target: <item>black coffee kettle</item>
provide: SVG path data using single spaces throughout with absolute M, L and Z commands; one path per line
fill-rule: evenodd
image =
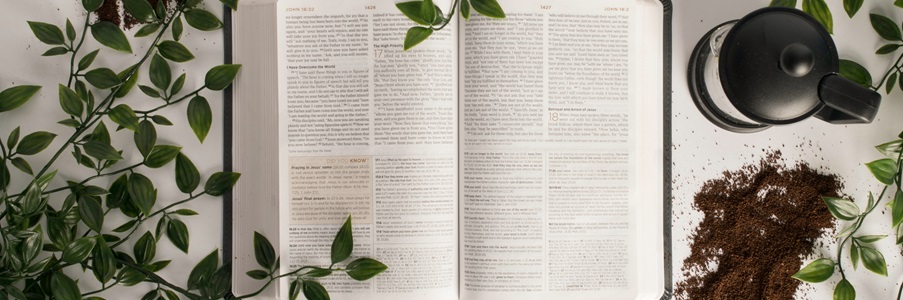
M 770 7 L 754 11 L 741 19 L 724 23 L 708 32 L 695 47 L 691 56 L 688 69 L 688 82 L 692 98 L 700 112 L 714 124 L 729 131 L 747 133 L 760 131 L 775 125 L 791 124 L 812 116 L 834 124 L 869 123 L 874 119 L 882 99 L 878 93 L 839 76 L 839 59 L 835 45 L 830 35 L 818 21 L 805 13 L 795 9 L 779 7 Z

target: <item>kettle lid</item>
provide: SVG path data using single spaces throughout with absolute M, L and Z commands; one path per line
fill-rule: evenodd
M 752 12 L 737 22 L 726 36 L 719 52 L 718 65 L 721 84 L 726 95 L 736 109 L 751 119 L 761 123 L 777 125 L 797 122 L 818 112 L 824 105 L 819 96 L 819 82 L 827 75 L 839 72 L 839 60 L 833 40 L 823 26 L 810 16 L 798 10 L 780 7 L 769 7 Z

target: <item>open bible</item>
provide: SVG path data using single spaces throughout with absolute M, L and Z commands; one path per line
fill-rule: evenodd
M 233 191 L 232 254 L 235 295 L 254 292 L 264 284 L 243 275 L 257 268 L 251 241 L 255 230 L 272 240 L 281 258 L 281 274 L 305 265 L 329 266 L 331 240 L 347 216 L 353 216 L 354 256 L 372 256 L 390 268 L 370 281 L 358 282 L 342 274 L 320 280 L 334 299 L 656 299 L 669 296 L 665 262 L 666 227 L 665 168 L 667 161 L 666 79 L 665 26 L 670 5 L 653 0 L 500 0 L 508 18 L 499 20 L 477 15 L 466 21 L 455 14 L 451 24 L 411 50 L 403 51 L 404 34 L 412 24 L 391 2 L 366 0 L 243 0 L 233 16 L 233 59 L 244 67 L 234 86 L 232 145 L 234 171 L 245 174 Z M 288 285 L 284 280 L 262 294 L 266 298 L 287 299 Z

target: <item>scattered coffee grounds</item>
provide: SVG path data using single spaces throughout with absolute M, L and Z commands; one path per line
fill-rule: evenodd
M 118 25 L 124 29 L 130 29 L 137 25 L 143 23 L 126 12 L 120 14 L 121 0 L 105 0 L 102 6 L 96 11 L 98 20 L 108 21 Z M 178 1 L 179 2 L 184 2 L 184 0 L 147 0 L 155 10 L 158 5 L 164 5 L 169 13 L 176 6 L 172 4 Z
M 686 280 L 677 284 L 676 296 L 680 299 L 793 299 L 800 282 L 790 277 L 802 267 L 802 258 L 812 253 L 816 240 L 835 224 L 820 196 L 838 196 L 842 185 L 836 176 L 822 174 L 802 162 L 791 168 L 784 166 L 780 151 L 768 153 L 757 165 L 747 165 L 737 171 L 725 171 L 722 177 L 706 182 L 694 198 L 693 206 L 704 214 L 703 220 L 692 235 L 691 252 L 681 268 Z
M 107 21 L 122 26 L 120 11 L 119 13 L 120 4 L 119 6 L 119 0 L 105 0 L 101 7 L 95 12 L 99 21 Z

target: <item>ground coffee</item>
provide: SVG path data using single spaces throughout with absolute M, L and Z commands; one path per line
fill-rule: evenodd
M 111 22 L 125 29 L 129 29 L 137 25 L 143 23 L 126 12 L 120 14 L 121 0 L 105 0 L 102 6 L 97 11 L 97 16 L 98 20 Z M 158 5 L 163 5 L 170 12 L 175 7 L 174 3 L 179 2 L 184 2 L 184 0 L 147 0 L 155 10 Z
M 780 151 L 769 154 L 756 165 L 748 165 L 737 171 L 725 171 L 722 177 L 706 182 L 694 198 L 693 206 L 704 214 L 703 219 L 692 235 L 691 254 L 684 262 L 682 270 L 686 279 L 676 285 L 676 296 L 680 299 L 793 299 L 800 282 L 790 277 L 802 267 L 801 258 L 811 254 L 815 241 L 829 229 L 834 227 L 833 219 L 820 196 L 838 196 L 842 185 L 836 176 L 822 174 L 803 163 L 787 168 L 780 157 Z

